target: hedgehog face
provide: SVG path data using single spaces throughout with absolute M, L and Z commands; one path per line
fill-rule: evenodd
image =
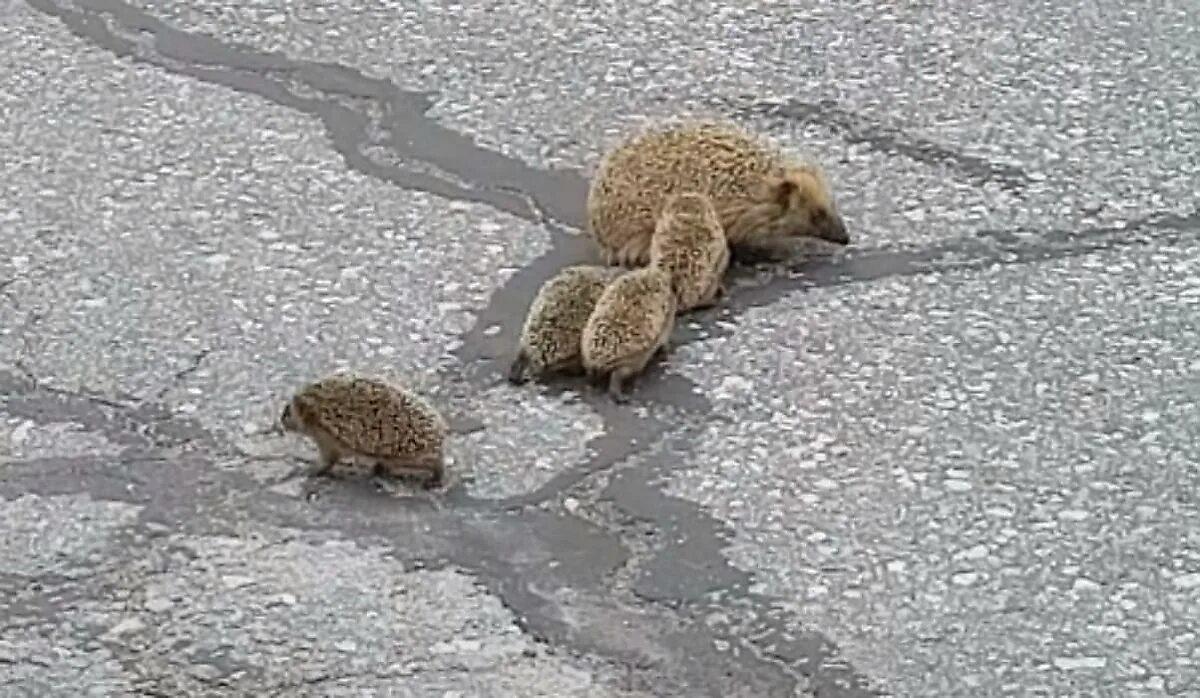
M 765 180 L 757 197 L 744 208 L 727 229 L 727 234 L 731 242 L 793 237 L 810 237 L 841 245 L 849 244 L 849 235 L 821 172 L 813 166 L 802 165 L 787 168 Z
M 782 174 L 769 180 L 767 184 L 768 195 L 778 205 L 779 217 L 771 224 L 780 235 L 794 237 L 811 237 L 842 245 L 849 244 L 849 236 L 843 220 L 838 212 L 827 184 L 821 172 L 812 166 L 799 166 L 786 169 Z

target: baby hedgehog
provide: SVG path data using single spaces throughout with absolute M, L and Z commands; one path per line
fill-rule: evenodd
M 672 288 L 677 300 L 677 312 L 713 307 L 724 294 L 723 277 L 729 265 L 730 256 L 729 247 L 715 208 L 707 195 L 694 192 L 683 192 L 668 197 L 659 216 L 650 246 L 650 263 L 663 269 L 671 275 Z
M 577 374 L 582 372 L 580 345 L 583 328 L 606 286 L 616 275 L 616 270 L 610 267 L 579 265 L 564 268 L 543 284 L 531 304 L 521 333 L 517 354 L 510 368 L 508 380 L 516 385 L 526 382 L 532 374 L 538 377 L 551 372 Z
M 376 468 L 392 475 L 415 474 L 424 476 L 427 486 L 440 485 L 444 474 L 443 445 L 448 426 L 440 413 L 422 398 L 410 392 L 401 390 L 375 379 L 345 375 L 334 375 L 303 386 L 281 412 L 280 423 L 284 430 L 303 434 L 315 442 L 319 452 L 319 464 L 309 475 L 327 474 L 342 457 L 357 457 L 373 460 Z
M 623 389 L 626 380 L 641 372 L 658 351 L 664 350 L 674 325 L 677 304 L 669 273 L 656 266 L 648 266 L 621 274 L 606 287 L 584 328 L 581 345 L 583 367 L 593 381 L 609 375 L 609 392 L 616 401 L 622 402 L 626 399 Z
M 587 228 L 609 265 L 641 266 L 648 263 L 651 240 L 660 209 L 669 195 L 689 190 L 710 195 L 734 254 L 780 260 L 789 255 L 789 238 L 811 237 L 845 246 L 850 239 L 824 174 L 817 165 L 795 161 L 733 124 L 710 121 L 691 121 L 662 125 L 635 135 L 606 155 L 591 181 L 587 198 Z

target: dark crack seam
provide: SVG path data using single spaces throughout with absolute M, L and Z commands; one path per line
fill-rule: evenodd
M 63 21 L 73 33 L 121 55 L 204 81 L 262 97 L 321 119 L 339 153 L 351 168 L 379 179 L 446 198 L 478 202 L 535 222 L 555 221 L 579 227 L 587 183 L 578 171 L 538 169 L 478 146 L 459 133 L 439 125 L 425 115 L 431 105 L 427 93 L 400 90 L 387 80 L 368 78 L 359 71 L 336 64 L 294 60 L 280 54 L 229 46 L 211 37 L 184 32 L 117 0 L 80 0 L 81 11 L 60 7 L 49 0 L 27 0 L 30 5 Z M 285 80 L 272 80 L 270 74 L 282 75 L 328 94 L 371 99 L 385 106 L 384 130 L 390 135 L 384 144 L 398 153 L 435 166 L 479 187 L 471 190 L 437 177 L 375 163 L 359 151 L 360 144 L 367 143 L 367 117 L 330 99 L 303 98 L 287 89 Z M 963 170 L 992 173 L 997 179 L 1028 179 L 1019 168 L 997 165 L 923 142 L 902 148 L 900 138 L 887 136 L 888 147 L 924 161 L 957 162 Z M 860 120 L 828 101 L 815 104 L 792 101 L 781 104 L 752 105 L 741 110 L 773 110 L 781 115 L 830 125 L 852 134 L 870 130 Z M 126 29 L 153 34 L 160 60 L 140 55 L 135 42 L 121 38 L 108 29 L 100 15 L 108 15 Z M 555 226 L 550 226 L 558 238 L 566 234 Z M 581 240 L 571 247 L 580 248 L 587 241 Z
M 366 117 L 332 102 L 302 98 L 261 74 L 236 73 L 190 65 L 172 65 L 140 56 L 132 42 L 117 38 L 97 17 L 56 6 L 45 0 L 29 0 L 30 4 L 46 13 L 57 16 L 76 34 L 108 48 L 115 53 L 153 64 L 171 71 L 258 95 L 321 118 L 348 165 L 369 175 L 441 196 L 482 202 L 531 220 L 542 217 L 541 210 L 550 211 L 554 219 L 577 221 L 582 217 L 580 211 L 559 208 L 562 202 L 581 202 L 584 188 L 582 179 L 565 172 L 552 181 L 553 174 L 532 171 L 518 163 L 473 147 L 467 148 L 472 171 L 478 171 L 480 156 L 500 167 L 491 169 L 493 176 L 514 170 L 527 175 L 534 172 L 535 186 L 531 187 L 526 176 L 517 182 L 535 203 L 537 210 L 522 196 L 502 195 L 502 188 L 510 188 L 513 179 L 501 176 L 489 184 L 489 192 L 470 191 L 438 179 L 379 165 L 360 155 L 358 144 L 366 141 Z M 109 12 L 128 28 L 147 31 L 155 35 L 157 48 L 165 56 L 179 60 L 196 60 L 195 52 L 217 54 L 224 63 L 240 62 L 244 71 L 268 69 L 307 72 L 310 80 L 316 75 L 326 79 L 331 72 L 387 93 L 395 113 L 412 112 L 418 99 L 414 94 L 402 101 L 400 92 L 381 81 L 368 81 L 352 71 L 336 66 L 294 63 L 283 58 L 232 50 L 210 39 L 195 37 L 173 29 L 118 2 L 90 2 L 90 8 Z M 439 144 L 439 156 L 423 158 L 444 166 L 443 141 L 448 137 L 462 141 L 462 137 L 439 128 L 438 138 L 407 137 L 402 143 Z M 556 195 L 541 197 L 537 185 L 549 182 Z M 335 91 L 346 93 L 344 82 L 333 87 Z M 610 453 L 605 459 L 613 463 L 621 458 Z M 393 146 L 400 142 L 393 129 Z M 419 103 L 414 110 L 424 113 L 427 103 L 423 109 Z M 427 119 L 423 124 L 427 130 L 431 126 Z M 188 41 L 193 55 L 187 55 Z
M 493 176 L 487 197 L 437 179 L 375 164 L 358 153 L 358 144 L 366 141 L 366 117 L 332 102 L 299 97 L 261 73 L 268 71 L 299 73 L 311 84 L 324 82 L 324 90 L 347 94 L 347 81 L 357 83 L 359 97 L 363 91 L 387 97 L 394 113 L 424 112 L 428 105 L 415 95 L 405 96 L 383 81 L 371 81 L 348 69 L 324 64 L 291 62 L 283 57 L 233 50 L 211 39 L 184 34 L 119 2 L 86 2 L 93 11 L 107 12 L 126 28 L 150 32 L 155 36 L 157 49 L 167 58 L 186 61 L 209 60 L 212 55 L 241 69 L 241 73 L 186 64 L 178 65 L 140 55 L 134 43 L 114 35 L 97 15 L 56 6 L 46 0 L 28 0 L 34 7 L 57 17 L 78 36 L 109 49 L 115 53 L 178 73 L 257 95 L 321 118 L 349 166 L 376 177 L 449 198 L 479 201 L 532 220 L 542 218 L 542 211 L 549 211 L 556 220 L 579 220 L 581 211 L 559 208 L 565 202 L 582 202 L 583 180 L 570 173 L 555 174 L 537 171 L 473 146 L 463 147 L 463 137 L 432 125 L 428 120 L 409 123 L 403 141 L 393 135 L 394 147 L 402 153 L 415 143 L 427 148 L 437 143 L 436 157 L 430 152 L 422 159 L 435 162 L 444 169 L 489 173 Z M 460 167 L 446 167 L 445 147 L 448 139 L 459 146 Z M 412 128 L 438 129 L 435 138 L 421 138 Z M 527 196 L 502 194 L 504 189 L 511 189 L 514 179 Z M 336 86 L 328 82 L 332 75 L 341 80 Z M 516 178 L 504 176 L 515 171 L 524 175 Z M 553 193 L 541 196 L 539 186 Z
M 33 7 L 59 18 L 76 34 L 121 55 L 156 65 L 170 71 L 253 94 L 320 118 L 349 166 L 371 176 L 442 197 L 479 202 L 535 222 L 580 224 L 586 183 L 578 172 L 541 170 L 477 146 L 460 134 L 440 126 L 424 115 L 430 105 L 427 94 L 401 91 L 386 80 L 368 78 L 355 70 L 334 64 L 291 60 L 284 55 L 230 47 L 212 38 L 180 31 L 117 0 L 81 0 L 84 11 L 73 11 L 46 0 L 27 0 Z M 464 179 L 478 181 L 482 175 L 481 189 L 469 190 L 442 179 L 379 164 L 362 155 L 357 146 L 367 141 L 367 116 L 329 100 L 303 98 L 287 90 L 283 81 L 271 80 L 266 73 L 282 73 L 323 92 L 375 99 L 388 107 L 388 144 L 397 152 L 433 164 Z M 587 238 L 568 235 L 556 225 L 550 225 L 555 246 L 494 294 L 488 306 L 462 340 L 468 354 L 479 345 L 514 342 L 511 330 L 489 342 L 481 336 L 500 305 L 517 306 L 529 300 L 540 281 L 536 269 L 593 258 Z M 96 12 L 111 16 L 127 29 L 150 32 L 161 55 L 184 65 L 139 56 L 135 43 L 115 36 Z M 792 102 L 772 108 L 790 107 L 806 118 L 828 117 L 835 125 L 854 121 L 829 102 L 814 105 Z M 961 251 L 941 245 L 927 252 L 903 253 L 895 261 L 911 270 L 914 259 Z M 869 280 L 887 275 L 887 253 L 871 259 Z M 503 304 L 512 285 L 527 287 Z M 507 307 L 507 318 L 520 314 L 520 308 Z M 847 275 L 834 273 L 840 283 Z M 934 152 L 922 145 L 921 152 Z
M 848 255 L 839 263 L 831 264 L 821 260 L 803 262 L 792 267 L 795 277 L 774 280 L 771 284 L 742 291 L 736 297 L 737 314 L 746 308 L 766 305 L 792 291 L 825 288 L 933 273 L 982 270 L 997 265 L 1010 266 L 1045 263 L 1127 248 L 1172 245 L 1187 241 L 1200 232 L 1200 210 L 1185 214 L 1154 214 L 1124 224 L 1078 230 L 1060 229 L 1038 234 L 1035 240 L 1022 242 L 1018 233 L 1034 231 L 983 231 L 970 238 L 963 238 L 910 249 L 870 251 Z
M 636 520 L 653 523 L 663 539 L 678 542 L 651 555 L 632 584 L 631 591 L 641 599 L 661 605 L 680 604 L 694 615 L 704 615 L 707 608 L 718 607 L 732 617 L 737 617 L 736 601 L 760 610 L 751 633 L 730 636 L 729 641 L 750 645 L 763 657 L 804 678 L 814 696 L 821 698 L 862 698 L 879 694 L 868 678 L 842 657 L 838 646 L 821 633 L 790 622 L 787 613 L 767 611 L 780 599 L 753 592 L 754 574 L 738 569 L 723 555 L 733 536 L 733 529 L 689 500 L 664 493 L 662 484 L 674 474 L 688 469 L 689 463 L 669 455 L 686 451 L 706 426 L 702 424 L 684 427 L 667 438 L 660 458 L 649 467 L 627 467 L 616 472 L 600 495 Z M 722 602 L 710 601 L 715 592 L 721 592 Z
M 1033 181 L 1032 177 L 1020 167 L 996 163 L 982 158 L 958 152 L 929 140 L 908 136 L 845 110 L 833 100 L 812 102 L 790 100 L 776 103 L 756 102 L 736 107 L 737 114 L 773 117 L 830 128 L 850 144 L 862 144 L 875 151 L 904 157 L 929 165 L 941 165 L 959 173 L 977 183 L 994 183 L 1012 193 L 1019 193 Z
M 1021 244 L 1019 236 L 1003 231 L 985 231 L 968 240 L 905 252 L 887 251 L 872 253 L 839 265 L 819 263 L 800 279 L 784 279 L 732 296 L 731 304 L 738 310 L 768 304 L 789 291 L 943 271 L 965 271 L 1000 264 L 1034 263 L 1074 257 L 1127 246 L 1174 242 L 1195 229 L 1200 219 L 1195 214 L 1151 216 L 1125 225 L 1079 231 L 1053 231 L 1042 236 L 1039 244 Z M 648 563 L 657 573 L 644 575 L 633 588 L 641 598 L 660 602 L 669 598 L 698 604 L 705 593 L 718 587 L 758 608 L 768 607 L 772 599 L 749 591 L 751 576 L 733 568 L 720 551 L 728 544 L 729 528 L 691 503 L 667 496 L 653 483 L 682 465 L 659 460 L 631 473 L 627 470 L 618 475 L 604 492 L 619 508 L 654 524 L 666 538 L 686 541 L 658 552 Z M 786 620 L 764 621 L 766 641 L 746 639 L 779 664 L 806 677 L 819 696 L 874 696 L 869 680 L 848 663 L 839 659 L 837 646 L 815 631 L 793 631 Z M 662 426 L 606 404 L 603 396 L 587 396 L 583 400 L 593 405 L 604 420 L 604 435 L 589 443 L 596 455 L 585 465 L 555 478 L 531 494 L 495 502 L 500 508 L 520 508 L 553 498 L 596 473 L 616 467 L 643 450 L 634 440 L 652 440 Z M 648 374 L 643 398 L 679 394 Z M 690 406 L 707 417 L 713 417 L 706 401 L 698 400 Z M 969 250 L 966 260 L 937 264 L 940 258 L 953 257 Z M 684 427 L 680 437 L 686 441 L 696 427 Z M 474 381 L 487 381 L 487 374 L 475 373 Z M 487 328 L 490 319 L 482 316 L 478 326 Z M 684 330 L 684 342 L 698 338 Z M 470 359 L 490 358 L 478 353 Z M 510 316 L 489 318 L 497 322 Z
M 155 401 L 161 401 L 166 394 L 174 387 L 178 385 L 201 368 L 208 357 L 214 353 L 216 349 L 209 347 L 196 352 L 190 359 L 185 367 L 173 373 L 168 383 L 157 392 L 153 399 Z
M 1128 247 L 1179 242 L 1200 227 L 1200 213 L 1155 215 L 1121 225 L 1076 231 L 1060 230 L 1044 233 L 1036 243 L 1023 243 L 1010 231 L 984 231 L 970 238 L 907 250 L 879 250 L 850 255 L 837 264 L 818 259 L 793 268 L 800 273 L 792 277 L 777 277 L 767 284 L 740 290 L 728 300 L 723 319 L 732 321 L 748 309 L 769 305 L 789 293 L 940 272 L 979 271 L 995 265 L 1042 263 Z M 496 293 L 455 354 L 468 382 L 485 386 L 499 374 L 516 341 L 517 327 L 510 321 L 521 314 L 541 280 L 566 263 L 579 260 L 569 244 L 555 244 L 551 251 L 522 271 Z M 585 465 L 559 475 L 531 493 L 495 500 L 464 498 L 457 503 L 511 509 L 537 505 L 555 497 L 593 475 L 611 469 L 642 450 L 661 429 L 585 388 L 581 399 L 601 416 L 605 431 L 587 444 L 594 454 Z M 694 393 L 692 381 L 666 371 L 660 362 L 642 377 L 636 397 L 709 418 L 713 417 L 709 401 Z M 704 329 L 698 331 L 681 322 L 672 338 L 673 347 L 730 335 L 737 330 L 702 321 L 715 315 L 712 311 L 695 315 Z M 502 331 L 488 337 L 484 329 L 498 324 Z M 733 271 L 735 277 L 751 273 L 743 269 Z
M 982 231 L 972 236 L 912 249 L 866 250 L 833 263 L 820 258 L 793 267 L 794 277 L 777 277 L 767 284 L 742 290 L 731 296 L 724 308 L 694 315 L 704 329 L 696 330 L 681 322 L 671 341 L 677 347 L 702 339 L 725 337 L 735 331 L 705 322 L 720 313 L 725 320 L 734 320 L 748 309 L 767 305 L 792 292 L 939 272 L 980 270 L 996 264 L 1007 265 L 1041 263 L 1130 246 L 1173 243 L 1200 225 L 1200 215 L 1154 215 L 1119 225 L 1080 230 L 1055 230 L 1039 235 L 1035 242 L 1023 242 L 1016 231 Z M 525 267 L 494 293 L 454 354 L 468 382 L 485 386 L 500 376 L 517 340 L 518 325 L 512 321 L 520 317 L 542 281 L 564 265 L 589 260 L 590 240 L 560 233 L 552 237 L 552 249 Z M 510 509 L 538 505 L 595 474 L 611 468 L 643 449 L 635 442 L 650 440 L 657 430 L 585 388 L 582 399 L 601 415 L 605 431 L 587 444 L 596 455 L 585 465 L 556 477 L 533 492 L 506 499 L 490 500 L 497 507 Z M 688 412 L 712 416 L 708 401 L 695 393 L 691 381 L 668 372 L 659 363 L 639 382 L 654 389 L 641 391 L 641 397 Z M 734 269 L 733 277 L 749 275 L 750 269 Z M 491 326 L 501 327 L 499 333 L 487 334 Z M 485 507 L 489 500 L 470 500 Z
M 640 598 L 659 603 L 674 599 L 694 607 L 703 606 L 705 595 L 718 589 L 757 608 L 768 608 L 773 599 L 750 591 L 753 575 L 734 568 L 721 552 L 729 543 L 731 528 L 693 504 L 662 492 L 661 481 L 687 464 L 663 457 L 643 467 L 619 470 L 602 495 L 628 514 L 653 524 L 665 539 L 683 541 L 654 554 L 632 589 Z M 999 262 L 998 253 L 1007 264 L 1074 257 L 1116 247 L 1177 239 L 1200 226 L 1200 215 L 1154 216 L 1125 225 L 1077 232 L 1055 231 L 1043 237 L 1043 245 L 1016 245 L 1008 234 L 988 232 L 978 237 L 999 243 L 976 242 L 976 258 L 950 266 L 947 270 L 981 269 Z M 808 630 L 794 631 L 785 619 L 761 620 L 764 632 L 755 634 L 758 639 L 743 638 L 771 659 L 807 678 L 816 696 L 876 696 L 869 680 L 847 662 L 840 660 L 837 646 L 819 633 Z M 892 252 L 852 268 L 852 274 L 839 273 L 836 267 L 825 265 L 826 274 L 810 274 L 808 279 L 788 280 L 792 289 L 824 287 L 891 276 L 929 273 L 937 252 L 925 249 L 900 258 Z M 772 284 L 733 296 L 740 308 L 771 303 L 781 293 L 780 284 Z M 685 445 L 704 427 L 685 426 L 670 441 Z M 598 464 L 592 462 L 583 470 L 590 473 L 599 468 L 613 468 L 630 455 L 626 453 Z M 1126 236 L 1119 244 L 1106 244 L 1106 239 L 1118 234 Z M 539 491 L 541 496 L 553 496 L 553 492 Z M 606 421 L 606 430 L 618 431 Z M 1137 234 L 1158 233 L 1138 239 Z
M 347 141 L 353 144 L 364 142 L 366 118 L 351 110 L 320 100 L 309 100 L 298 97 L 288 92 L 278 83 L 273 83 L 260 75 L 240 75 L 188 66 L 180 67 L 148 61 L 161 65 L 167 69 L 270 98 L 278 102 L 309 113 L 317 113 L 325 122 L 336 142 Z M 454 198 L 479 201 L 527 218 L 532 218 L 529 209 L 515 206 L 511 200 L 505 200 L 499 203 L 438 179 L 410 173 L 394 168 L 386 168 L 361 157 L 355 145 L 348 154 L 344 148 L 340 149 L 350 166 L 364 171 L 368 174 L 415 188 L 427 188 L 432 183 L 432 193 Z M 91 6 L 107 10 L 135 28 L 151 31 L 159 38 L 169 35 L 181 41 L 207 41 L 175 30 L 120 3 L 91 2 Z M 320 71 L 331 71 L 360 80 L 366 80 L 358 74 L 341 67 L 315 63 L 301 64 L 278 58 L 283 65 L 273 68 L 277 70 L 300 71 L 306 70 L 315 71 L 314 75 L 325 75 Z M 345 123 L 344 117 L 351 116 L 358 133 L 349 138 L 338 139 L 339 131 L 330 123 L 332 114 L 341 117 L 340 123 Z M 121 52 L 120 44 L 124 44 L 124 54 L 147 60 L 135 55 L 131 42 L 122 42 L 100 25 L 98 41 L 118 44 L 117 52 Z M 96 38 L 96 25 L 88 22 L 83 13 L 74 13 L 77 26 L 83 28 L 82 35 Z M 69 11 L 55 12 L 46 9 L 46 3 L 35 0 L 29 0 L 32 4 L 61 17 L 71 26 L 66 15 Z M 230 54 L 231 50 L 214 41 L 207 39 L 210 48 Z M 167 49 L 159 41 L 159 48 L 169 57 L 180 58 Z M 247 79 L 259 81 L 258 89 L 246 86 Z M 472 157 L 483 153 L 495 157 L 492 153 L 473 148 Z M 553 206 L 553 202 L 565 200 L 560 198 L 540 203 L 549 208 Z M 346 93 L 345 84 L 339 84 L 332 91 Z M 503 166 L 510 167 L 514 164 L 525 167 L 514 161 L 504 161 Z M 263 69 L 262 65 L 243 67 L 244 70 Z M 507 180 L 502 180 L 499 185 L 492 183 L 488 187 L 507 186 Z M 322 107 L 331 111 L 329 115 L 319 113 Z M 559 215 L 559 220 L 579 217 Z M 366 81 L 376 85 L 385 84 L 380 81 Z M 441 158 L 424 158 L 428 161 L 435 161 Z M 409 95 L 409 101 L 415 100 L 417 96 Z M 531 196 L 537 201 L 537 194 L 531 192 Z M 438 129 L 443 134 L 450 133 L 444 129 Z M 387 89 L 400 94 L 388 85 Z M 581 190 L 583 186 L 576 186 L 576 191 Z M 415 184 L 414 180 L 425 185 Z M 339 132 L 344 136 L 346 131 Z M 404 142 L 412 143 L 411 139 Z M 313 77 L 310 73 L 310 83 Z M 450 134 L 458 138 L 457 134 Z
M 73 390 L 58 387 L 46 384 L 37 378 L 35 374 L 24 364 L 23 357 L 19 356 L 13 359 L 13 367 L 22 378 L 33 388 L 44 390 L 49 393 L 63 397 L 81 399 L 97 405 L 119 410 L 132 409 L 137 403 L 126 403 L 118 402 L 102 394 L 83 389 Z M 4 384 L 3 375 L 0 373 L 0 385 Z
M 118 0 L 77 0 L 78 10 L 60 6 L 49 0 L 26 0 L 33 8 L 59 19 L 72 33 L 120 56 L 266 99 L 321 119 L 335 148 L 351 169 L 380 180 L 449 199 L 480 203 L 534 222 L 539 218 L 525 197 L 512 193 L 513 188 L 523 191 L 556 220 L 579 220 L 585 182 L 576 171 L 538 169 L 473 144 L 465 135 L 441 126 L 425 115 L 432 103 L 427 93 L 400 90 L 388 80 L 371 78 L 354 69 L 335 64 L 291 59 L 283 54 L 227 45 L 211 37 L 181 31 Z M 289 79 L 326 94 L 375 101 L 384 107 L 383 130 L 389 135 L 382 144 L 402 156 L 432 165 L 478 187 L 467 188 L 442 178 L 377 163 L 362 153 L 359 146 L 372 142 L 367 133 L 368 117 L 333 100 L 303 97 L 288 89 Z M 145 55 L 136 42 L 117 35 L 106 25 L 106 15 L 127 31 L 152 34 L 157 56 Z

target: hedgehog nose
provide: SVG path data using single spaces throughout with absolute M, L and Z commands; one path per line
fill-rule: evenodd
M 842 245 L 847 245 L 850 241 L 849 234 L 844 222 L 841 218 L 837 218 L 832 223 L 828 232 L 828 241 Z

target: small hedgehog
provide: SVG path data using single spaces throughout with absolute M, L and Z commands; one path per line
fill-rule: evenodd
M 657 221 L 650 248 L 650 265 L 662 268 L 671 275 L 672 287 L 677 299 L 677 313 L 712 307 L 724 294 L 723 277 L 729 265 L 730 253 L 726 237 L 711 199 L 703 193 L 684 192 L 668 196 Z
M 374 461 L 375 469 L 393 475 L 417 474 L 424 477 L 427 487 L 441 484 L 444 474 L 443 445 L 448 428 L 446 421 L 436 409 L 422 398 L 408 391 L 403 391 L 376 379 L 337 374 L 303 386 L 284 408 L 279 421 L 284 430 L 303 434 L 315 442 L 319 452 L 319 464 L 308 473 L 313 476 L 326 474 L 344 457 L 358 457 Z
M 607 284 L 616 276 L 617 270 L 610 267 L 579 265 L 564 268 L 543 284 L 531 304 L 521 332 L 517 354 L 510 368 L 508 378 L 514 385 L 526 382 L 531 374 L 538 377 L 551 372 L 577 374 L 582 372 L 580 345 L 583 328 Z
M 583 365 L 588 376 L 594 381 L 606 375 L 610 378 L 608 392 L 616 401 L 625 402 L 624 383 L 642 371 L 656 353 L 665 349 L 674 324 L 677 304 L 669 273 L 654 265 L 621 273 L 605 288 L 583 331 L 581 349 Z
M 849 237 L 824 174 L 817 165 L 795 161 L 731 123 L 711 121 L 687 121 L 650 128 L 634 136 L 608 153 L 593 176 L 587 197 L 587 230 L 599 247 L 608 265 L 640 266 L 648 264 L 650 243 L 659 212 L 669 194 L 695 190 L 710 195 L 734 255 L 747 258 L 759 257 L 780 260 L 790 254 L 789 238 L 810 237 L 841 245 L 849 244 Z

